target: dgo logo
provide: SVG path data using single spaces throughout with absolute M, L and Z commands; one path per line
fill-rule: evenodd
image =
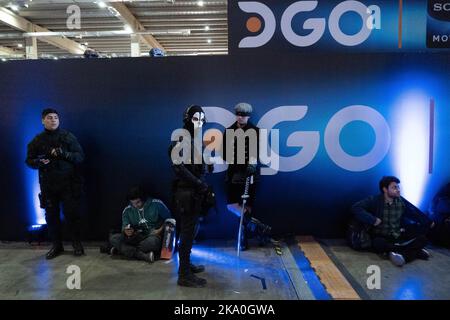
M 340 44 L 346 46 L 356 46 L 368 39 L 373 29 L 380 29 L 380 9 L 377 5 L 372 5 L 368 7 L 359 1 L 343 1 L 336 6 L 331 12 L 328 19 L 328 28 L 332 37 Z M 327 23 L 326 18 L 307 18 L 303 24 L 303 29 L 312 30 L 308 35 L 300 35 L 295 32 L 292 27 L 293 18 L 298 14 L 302 12 L 310 12 L 317 8 L 318 1 L 297 1 L 286 8 L 281 18 L 281 31 L 286 40 L 296 47 L 307 47 L 313 45 L 321 39 L 325 31 Z M 276 30 L 276 19 L 272 10 L 266 5 L 260 2 L 252 1 L 238 2 L 239 9 L 247 13 L 254 13 L 262 17 L 264 21 L 264 30 L 261 30 L 263 24 L 259 17 L 253 16 L 248 19 L 246 23 L 247 30 L 252 33 L 260 33 L 255 36 L 249 36 L 242 39 L 239 44 L 239 48 L 254 48 L 263 46 L 271 40 Z M 348 12 L 356 12 L 361 18 L 363 22 L 359 32 L 351 35 L 344 33 L 339 25 L 341 17 Z
M 385 157 L 389 150 L 391 141 L 390 127 L 383 116 L 373 108 L 363 105 L 352 105 L 339 110 L 327 123 L 323 138 L 326 151 L 331 160 L 338 166 L 345 170 L 355 172 L 366 171 L 377 165 Z M 275 107 L 263 115 L 257 123 L 258 127 L 271 133 L 270 146 L 268 146 L 268 134 L 260 138 L 260 146 L 265 145 L 271 151 L 264 155 L 259 155 L 261 162 L 268 166 L 261 169 L 261 175 L 273 175 L 279 172 L 292 172 L 304 168 L 314 159 L 318 151 L 321 139 L 319 131 L 297 131 L 290 134 L 287 138 L 286 145 L 290 147 L 297 147 L 301 148 L 296 154 L 289 156 L 281 156 L 278 151 L 279 141 L 276 126 L 284 122 L 295 122 L 303 119 L 307 115 L 308 105 L 292 105 Z M 363 155 L 355 156 L 348 154 L 341 145 L 340 134 L 344 127 L 354 121 L 362 121 L 371 126 L 375 133 L 375 142 L 370 151 Z M 235 121 L 235 117 L 229 110 L 219 107 L 209 106 L 204 108 L 208 122 L 217 123 L 227 128 Z M 215 141 L 222 141 L 221 132 L 216 129 L 208 129 L 205 133 L 206 137 L 216 136 Z M 215 172 L 220 172 L 226 170 L 224 166 L 216 168 Z M 212 148 L 220 147 L 211 144 Z M 267 152 L 259 150 L 263 153 Z

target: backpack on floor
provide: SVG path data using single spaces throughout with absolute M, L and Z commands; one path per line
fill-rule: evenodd
M 448 247 L 450 248 L 450 182 L 440 190 L 433 199 L 430 209 L 429 217 L 435 224 L 434 228 L 431 229 L 429 235 L 429 239 L 436 245 Z
M 356 220 L 352 220 L 349 225 L 347 231 L 346 239 L 349 246 L 353 249 L 358 251 L 365 250 L 371 248 L 372 244 L 371 238 L 369 233 L 370 227 Z

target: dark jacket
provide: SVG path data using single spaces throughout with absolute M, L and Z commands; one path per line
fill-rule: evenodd
M 226 177 L 226 182 L 241 183 L 245 183 L 245 179 L 247 175 L 248 166 L 252 166 L 255 173 L 254 177 L 257 179 L 258 177 L 259 143 L 259 128 L 257 127 L 249 121 L 246 126 L 241 129 L 245 132 L 250 129 L 255 129 L 257 137 L 256 154 L 257 159 L 257 164 L 251 165 L 249 164 L 250 156 L 250 152 L 249 139 L 246 138 L 245 143 L 245 164 L 238 164 L 237 151 L 237 140 L 235 137 L 234 145 L 233 156 L 228 158 L 227 155 L 227 146 L 230 145 L 231 146 L 232 141 L 227 141 L 226 130 L 223 134 L 223 159 L 229 163 L 227 172 Z M 235 130 L 239 129 L 236 122 L 227 129 L 231 129 Z
M 202 158 L 201 164 L 194 164 L 194 153 L 191 152 L 191 163 L 174 163 L 174 159 L 171 158 L 172 151 L 180 142 L 172 142 L 169 148 L 169 155 L 175 175 L 172 187 L 173 195 L 173 203 L 175 211 L 178 215 L 190 215 L 194 213 L 197 214 L 206 215 L 211 207 L 215 206 L 215 195 L 210 186 L 206 182 L 206 172 L 212 173 L 213 169 L 213 165 L 206 165 Z M 191 151 L 194 150 L 194 143 L 192 139 L 191 144 Z M 180 148 L 180 156 L 182 156 L 183 149 Z
M 450 182 L 441 189 L 438 192 L 434 197 L 431 204 L 430 209 L 430 217 L 436 224 L 440 224 L 445 222 L 445 220 L 450 218 Z
M 77 166 L 83 162 L 84 158 L 84 154 L 82 149 L 75 136 L 71 133 L 62 129 L 58 129 L 54 131 L 45 130 L 34 138 L 27 146 L 27 156 L 25 162 L 30 168 L 39 169 L 39 181 L 41 184 L 53 184 L 63 182 L 67 182 L 68 179 L 77 179 Z M 59 156 L 55 157 L 50 154 L 53 148 L 61 148 L 62 153 Z M 40 159 L 48 159 L 51 161 L 47 165 L 41 164 Z
M 373 226 L 376 221 L 376 218 L 383 219 L 384 195 L 381 194 L 376 196 L 371 196 L 354 204 L 351 209 L 353 215 L 356 220 L 366 225 Z M 401 226 L 406 227 L 412 225 L 416 225 L 420 227 L 420 229 L 425 230 L 429 228 L 432 222 L 428 217 L 412 204 L 402 197 L 401 198 L 405 206 L 405 209 L 401 219 Z
M 174 186 L 176 188 L 180 188 L 203 189 L 207 187 L 205 180 L 206 170 L 207 165 L 203 162 L 203 160 L 201 164 L 195 164 L 193 152 L 194 148 L 194 143 L 192 139 L 191 146 L 191 163 L 172 163 L 172 167 L 175 173 Z M 172 142 L 169 148 L 169 157 L 171 157 L 172 149 L 180 142 Z

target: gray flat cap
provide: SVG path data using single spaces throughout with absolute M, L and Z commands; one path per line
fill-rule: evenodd
M 236 114 L 240 115 L 244 115 L 249 116 L 252 112 L 253 110 L 251 105 L 250 104 L 241 102 L 242 103 L 238 103 L 234 108 Z

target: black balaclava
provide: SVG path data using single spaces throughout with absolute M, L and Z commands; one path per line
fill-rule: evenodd
M 199 112 L 204 114 L 203 108 L 197 105 L 191 105 L 185 110 L 183 119 L 184 125 L 183 127 L 191 133 L 191 136 L 194 132 L 194 125 L 192 121 L 192 119 L 195 113 Z

